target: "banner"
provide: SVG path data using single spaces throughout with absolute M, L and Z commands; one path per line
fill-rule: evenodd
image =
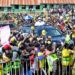
M 47 60 L 49 69 L 49 71 L 52 71 L 54 66 L 54 62 L 58 59 L 57 55 L 54 53 L 55 54 L 51 54 L 47 56 Z
M 9 43 L 10 31 L 10 29 L 9 24 L 8 26 L 4 26 L 0 28 L 0 34 L 1 44 L 3 45 Z

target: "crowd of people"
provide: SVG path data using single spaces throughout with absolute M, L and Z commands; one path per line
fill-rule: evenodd
M 27 13 L 2 13 L 0 17 L 0 21 L 5 21 L 3 20 L 13 22 L 18 25 L 20 25 L 20 26 L 28 23 L 32 23 L 33 22 L 33 25 L 35 21 L 36 22 L 38 17 L 40 16 L 44 19 L 43 20 L 49 23 L 49 25 L 55 25 L 62 24 L 68 20 L 69 24 L 70 23 L 73 17 L 74 11 L 74 9 L 66 8 L 60 8 L 56 9 L 52 8 L 50 10 L 46 10 L 45 8 L 45 11 L 38 13 L 40 12 L 31 13 L 33 17 L 33 21 L 31 21 L 30 21 L 26 23 L 26 19 L 25 21 L 24 16 L 26 16 Z M 72 23 L 71 22 L 71 24 L 72 24 Z
M 72 75 L 72 69 L 74 65 L 75 59 L 74 61 L 75 57 L 75 49 L 74 51 L 75 47 L 75 25 L 72 30 L 72 32 L 70 36 L 68 36 L 70 37 L 66 36 L 64 45 L 62 46 L 57 46 L 57 44 L 53 42 L 52 42 L 51 38 L 52 40 L 51 36 L 46 37 L 45 39 L 43 38 L 44 36 L 42 38 L 40 37 L 34 36 L 36 35 L 29 34 L 28 36 L 24 36 L 23 33 L 19 32 L 16 32 L 18 31 L 12 33 L 9 39 L 9 44 L 4 44 L 6 45 L 1 46 L 0 51 L 0 61 L 2 61 L 7 62 L 12 61 L 18 58 L 21 59 L 22 65 L 24 65 L 24 69 L 25 75 L 26 75 L 27 70 L 28 70 L 28 74 L 30 75 L 33 74 L 33 75 L 37 74 L 37 70 L 38 72 L 38 74 L 41 75 L 41 74 L 44 75 L 46 72 L 46 74 L 55 75 L 58 73 L 62 73 L 60 74 L 58 75 L 62 75 L 61 74 L 64 73 L 63 75 Z M 60 71 L 58 70 L 60 69 Z M 41 73 L 40 71 L 41 69 Z M 59 67 L 60 65 L 60 68 Z
M 47 74 L 52 75 L 57 75 L 58 72 L 58 75 L 72 75 L 72 71 L 75 64 L 74 65 L 75 61 L 75 28 L 74 24 L 70 15 L 68 13 L 68 16 L 64 17 L 63 14 L 59 15 L 52 14 L 47 17 L 47 20 L 46 17 L 39 16 L 35 17 L 30 21 L 30 20 L 28 21 L 23 18 L 23 16 L 25 16 L 28 14 L 17 14 L 17 16 L 12 14 L 14 17 L 14 18 L 9 14 L 8 14 L 5 16 L 6 20 L 12 20 L 13 18 L 13 22 L 16 22 L 16 25 L 22 24 L 19 26 L 24 25 L 28 25 L 26 24 L 30 23 L 34 25 L 35 25 L 36 21 L 44 21 L 46 24 L 57 27 L 58 28 L 63 32 L 68 31 L 66 30 L 70 30 L 70 34 L 67 34 L 65 38 L 65 41 L 63 46 L 56 46 L 58 45 L 54 42 L 52 42 L 52 38 L 53 37 L 49 36 L 45 38 L 41 33 L 42 37 L 38 37 L 34 35 L 30 34 L 27 36 L 23 35 L 23 33 L 22 32 L 18 32 L 17 30 L 11 33 L 11 35 L 9 39 L 9 44 L 1 45 L 0 50 L 0 62 L 4 61 L 5 62 L 13 61 L 18 58 L 21 60 L 21 63 L 24 67 L 24 75 L 49 75 Z M 37 18 L 40 17 L 40 19 Z

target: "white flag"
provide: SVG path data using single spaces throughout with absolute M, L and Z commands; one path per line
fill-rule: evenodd
M 1 39 L 1 43 L 2 45 L 10 43 L 9 42 L 10 33 L 10 29 L 9 25 L 7 26 L 5 26 L 0 28 L 0 32 L 1 36 L 0 35 Z

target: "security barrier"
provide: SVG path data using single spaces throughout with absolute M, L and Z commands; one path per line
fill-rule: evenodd
M 20 72 L 21 65 L 21 61 L 18 59 L 16 59 L 16 60 L 8 62 L 0 62 L 0 75 L 18 75 L 16 74 L 21 75 Z
M 57 59 L 53 61 L 52 62 L 49 58 L 49 62 L 47 58 L 42 59 L 44 60 L 39 60 L 36 56 L 36 58 L 33 59 L 35 60 L 25 59 L 24 58 L 23 62 L 19 59 L 13 60 L 15 61 L 5 62 L 7 63 L 3 62 L 0 62 L 0 75 L 58 75 L 56 74 L 61 75 L 75 75 L 74 71 L 75 73 L 75 67 L 72 68 L 72 66 L 69 66 L 65 67 L 67 66 L 62 66 L 61 61 L 60 62 L 61 58 Z M 48 64 L 49 63 L 51 64 Z

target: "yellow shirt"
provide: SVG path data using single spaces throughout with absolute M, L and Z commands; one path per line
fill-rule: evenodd
M 64 48 L 63 47 L 62 53 L 62 57 L 68 57 L 70 53 L 70 50 L 68 50 Z
M 9 62 L 10 60 L 5 54 L 4 52 L 3 55 L 3 59 L 5 62 Z
M 72 38 L 75 38 L 75 34 L 72 34 Z

